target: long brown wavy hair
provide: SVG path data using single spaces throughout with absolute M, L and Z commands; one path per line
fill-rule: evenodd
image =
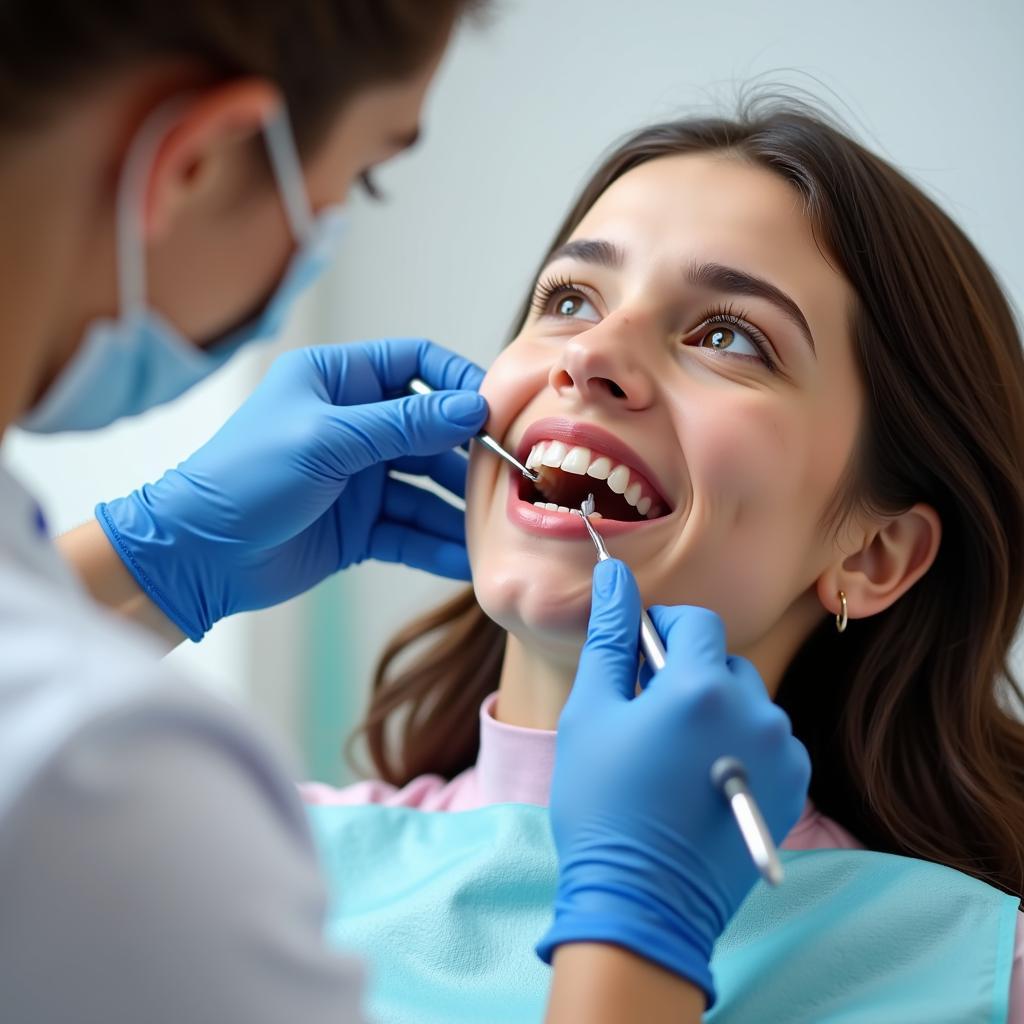
M 735 119 L 697 118 L 658 124 L 628 137 L 598 166 L 548 250 L 563 244 L 595 201 L 617 178 L 647 161 L 676 154 L 724 152 L 778 174 L 801 196 L 823 253 L 843 270 L 858 298 L 851 325 L 867 407 L 862 432 L 844 484 L 839 515 L 859 506 L 884 515 L 927 501 L 942 518 L 942 542 L 934 563 L 922 580 L 883 613 L 855 622 L 841 637 L 827 619 L 811 634 L 785 673 L 777 698 L 812 757 L 811 796 L 820 810 L 846 827 L 868 847 L 948 864 L 1019 896 L 1024 894 L 1024 727 L 1016 716 L 1023 695 L 1007 661 L 1024 601 L 1024 361 L 1014 315 L 991 270 L 966 236 L 938 206 L 898 171 L 805 106 L 751 105 Z M 485 616 L 470 590 L 401 630 L 382 655 L 361 736 L 381 778 L 399 784 L 427 771 L 450 777 L 475 762 L 478 742 L 478 704 L 498 683 L 505 633 Z

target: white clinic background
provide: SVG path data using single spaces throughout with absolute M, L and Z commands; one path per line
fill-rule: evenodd
M 425 115 L 422 146 L 379 174 L 387 203 L 353 202 L 354 222 L 338 264 L 304 301 L 283 342 L 241 356 L 218 376 L 176 404 L 93 437 L 9 438 L 5 454 L 15 469 L 41 497 L 55 531 L 89 518 L 94 503 L 155 477 L 203 442 L 251 390 L 269 359 L 285 345 L 407 335 L 429 336 L 487 365 L 499 348 L 539 257 L 588 170 L 614 139 L 645 123 L 696 109 L 730 111 L 742 86 L 783 82 L 823 99 L 860 137 L 918 181 L 960 222 L 996 269 L 1019 311 L 1024 301 L 1024 4 L 1019 0 L 862 0 L 857 4 L 801 0 L 685 0 L 499 0 L 490 25 L 462 29 L 440 72 Z M 223 622 L 199 645 L 186 644 L 171 656 L 184 671 L 228 696 L 251 704 L 303 757 L 305 770 L 331 780 L 342 778 L 341 740 L 363 702 L 374 659 L 392 628 L 451 593 L 453 586 L 396 566 L 360 565 L 285 607 Z

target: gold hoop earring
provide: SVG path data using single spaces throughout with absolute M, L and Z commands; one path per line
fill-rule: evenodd
M 840 590 L 838 593 L 841 605 L 840 610 L 836 615 L 835 621 L 836 627 L 838 633 L 843 633 L 847 627 L 848 621 L 848 614 L 847 599 L 844 591 Z

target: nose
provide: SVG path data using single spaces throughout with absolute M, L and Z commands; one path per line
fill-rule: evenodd
M 651 375 L 642 363 L 636 350 L 643 345 L 632 344 L 619 325 L 612 324 L 613 318 L 608 318 L 600 324 L 573 337 L 565 346 L 550 371 L 549 383 L 562 397 L 575 398 L 583 403 L 610 406 L 618 409 L 637 411 L 648 408 L 653 401 L 654 387 Z

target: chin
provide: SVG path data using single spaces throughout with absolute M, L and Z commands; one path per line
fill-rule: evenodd
M 578 648 L 586 637 L 591 601 L 591 581 L 590 568 L 585 572 L 575 572 L 568 566 L 542 562 L 538 559 L 516 559 L 509 564 L 481 566 L 478 572 L 474 566 L 474 588 L 478 602 L 486 614 L 508 632 L 523 638 L 532 637 L 545 645 L 571 645 Z

